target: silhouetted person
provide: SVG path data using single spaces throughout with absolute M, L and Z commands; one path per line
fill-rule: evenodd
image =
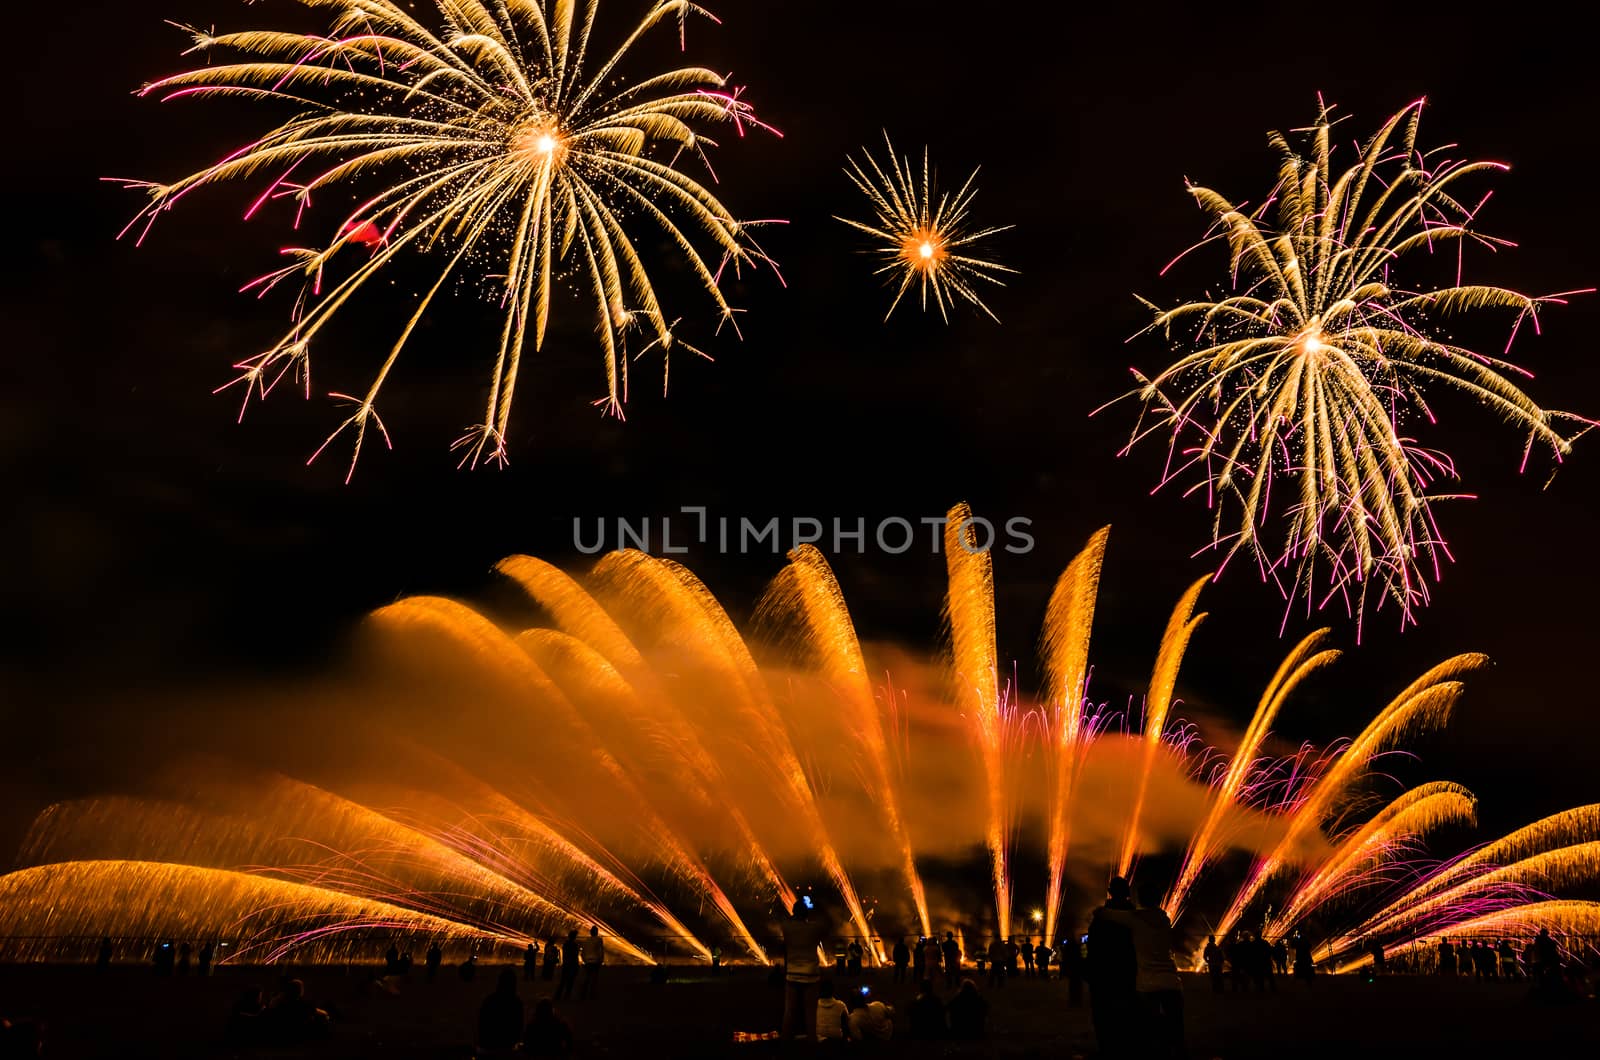
M 1108 886 L 1108 901 L 1095 912 L 1089 927 L 1087 949 L 1087 967 L 1093 1025 L 1102 1056 L 1118 1058 L 1133 1056 L 1133 1035 L 1136 1016 L 1136 986 L 1137 962 L 1130 928 L 1120 914 L 1133 912 L 1128 881 L 1121 876 L 1113 878 Z
M 961 955 L 960 947 L 951 931 L 947 931 L 945 939 L 940 948 L 946 981 L 952 988 L 959 982 Z
M 1454 947 L 1447 938 L 1442 938 L 1437 948 L 1437 971 L 1441 976 L 1454 977 L 1457 971 L 1457 959 Z
M 1248 991 L 1251 980 L 1251 966 L 1252 950 L 1248 933 L 1232 933 L 1224 946 L 1228 962 L 1233 992 Z
M 819 946 L 826 933 L 824 919 L 811 908 L 805 896 L 796 900 L 784 929 L 785 967 L 785 1002 L 780 1034 L 785 1042 L 792 1040 L 797 1034 L 809 1041 L 816 1037 L 816 993 L 821 976 Z
M 436 976 L 442 960 L 442 952 L 436 941 L 432 941 L 425 955 L 425 976 L 427 981 L 432 982 Z
M 853 977 L 858 977 L 861 973 L 863 950 L 858 940 L 851 940 L 847 948 L 847 974 Z
M 266 1009 L 262 988 L 253 985 L 244 989 L 231 1008 L 225 1030 L 225 1039 L 234 1044 L 253 1044 L 263 1038 L 263 1017 Z
M 850 1035 L 848 1022 L 849 1010 L 844 1001 L 836 997 L 832 980 L 822 979 L 818 986 L 818 999 L 815 1006 L 814 1019 L 816 1040 L 818 1044 L 844 1042 Z
M 1048 980 L 1050 976 L 1049 972 L 1051 959 L 1053 955 L 1051 948 L 1042 940 L 1034 949 L 1034 956 L 1038 977 L 1044 980 Z
M 288 979 L 281 994 L 264 1014 L 265 1026 L 271 1039 L 280 1044 L 294 1044 L 324 1035 L 328 1028 L 328 1013 L 312 1004 L 306 997 L 304 983 L 298 979 Z
M 1516 955 L 1510 939 L 1501 939 L 1496 948 L 1496 952 L 1500 973 L 1509 980 L 1517 977 L 1517 966 Z
M 1277 988 L 1274 975 L 1276 965 L 1272 947 L 1263 936 L 1255 938 L 1250 944 L 1249 953 L 1252 978 L 1258 991 L 1271 990 L 1275 992 Z
M 605 961 L 604 941 L 598 925 L 591 925 L 589 937 L 584 941 L 581 951 L 584 975 L 579 997 L 584 1000 L 592 1000 L 597 996 L 598 980 Z
M 172 975 L 175 963 L 176 956 L 174 944 L 169 940 L 159 944 L 151 961 L 156 975 L 164 977 Z
M 949 1032 L 944 1005 L 937 996 L 930 980 L 924 979 L 919 982 L 918 992 L 909 1010 L 909 1037 L 914 1040 L 928 1041 L 945 1039 Z
M 903 938 L 897 938 L 892 951 L 891 958 L 893 969 L 893 981 L 897 983 L 905 981 L 906 977 L 907 966 L 911 960 L 910 950 Z
M 947 1006 L 948 1024 L 951 1038 L 966 1041 L 980 1040 L 985 1037 L 988 1005 L 971 979 L 963 979 L 957 993 Z
M 1285 940 L 1280 936 L 1278 940 L 1272 944 L 1271 950 L 1273 970 L 1278 975 L 1287 975 L 1289 971 L 1289 949 Z
M 1298 978 L 1309 982 L 1313 979 L 1315 972 L 1312 947 L 1308 937 L 1297 932 L 1294 938 L 1294 975 Z
M 479 1050 L 486 1053 L 509 1055 L 521 1039 L 524 1023 L 524 1005 L 517 992 L 517 978 L 514 969 L 505 968 L 499 974 L 495 988 L 481 1004 L 478 1015 L 477 1038 Z
M 541 977 L 545 981 L 553 981 L 561 956 L 561 948 L 553 936 L 546 939 L 545 943 Z
M 458 966 L 458 975 L 461 981 L 469 983 L 475 980 L 477 969 L 477 956 L 475 952 Z
M 186 941 L 179 946 L 177 964 L 177 974 L 181 976 L 188 976 L 191 967 L 192 947 L 190 943 Z
M 1208 936 L 1207 942 L 1203 951 L 1203 958 L 1210 977 L 1211 986 L 1214 993 L 1223 993 L 1225 984 L 1224 969 L 1224 957 L 1222 949 L 1218 944 L 1214 934 Z
M 100 945 L 96 963 L 97 971 L 105 972 L 111 966 L 114 950 L 112 940 L 108 937 L 104 937 Z
M 525 1055 L 532 1057 L 560 1057 L 569 1055 L 573 1049 L 573 1035 L 570 1027 L 555 1011 L 551 998 L 542 998 L 535 1004 L 534 1015 L 523 1032 L 523 1050 Z
M 927 937 L 919 937 L 911 953 L 913 977 L 919 982 L 926 977 L 930 977 L 935 973 L 927 967 L 926 953 Z
M 1548 990 L 1554 990 L 1559 987 L 1561 978 L 1561 962 L 1559 948 L 1550 934 L 1548 928 L 1541 928 L 1534 941 L 1535 975 L 1539 986 Z
M 1034 947 L 1030 938 L 1025 938 L 1019 948 L 1019 952 L 1022 963 L 1022 974 L 1026 977 L 1032 978 L 1035 973 L 1035 958 Z
M 1173 957 L 1174 935 L 1170 920 L 1160 905 L 1161 889 L 1153 884 L 1145 884 L 1140 891 L 1140 908 L 1133 910 L 1103 908 L 1096 916 L 1126 927 L 1129 931 L 1136 964 L 1135 980 L 1137 1007 L 1133 1017 L 1139 1024 L 1130 1030 L 1125 1055 L 1156 1058 L 1175 1058 L 1183 1056 L 1183 1011 L 1182 983 Z M 1259 951 L 1268 951 L 1264 941 L 1259 944 Z
M 849 1014 L 847 1025 L 851 1039 L 868 1046 L 890 1042 L 893 1034 L 893 1008 L 881 1001 L 862 994 L 856 1006 Z
M 539 951 L 537 942 L 530 941 L 524 951 L 523 966 L 523 980 L 532 982 L 537 977 Z M 519 1015 L 519 1026 L 522 1018 Z
M 198 974 L 202 977 L 208 977 L 211 973 L 215 951 L 212 943 L 208 941 L 203 943 L 198 955 Z
M 1006 973 L 1008 977 L 1016 977 L 1019 973 L 1019 960 L 1020 950 L 1014 938 L 1007 938 L 1004 949 L 1006 966 Z
M 408 977 L 414 962 L 411 951 L 408 949 L 401 953 L 398 971 L 400 975 Z
M 386 974 L 395 974 L 399 971 L 400 953 L 397 944 L 391 943 L 385 954 L 385 968 Z
M 940 974 L 942 969 L 942 950 L 937 935 L 927 937 L 923 945 L 926 973 L 927 977 L 934 977 Z M 948 972 L 945 971 L 947 983 L 954 983 L 953 979 L 948 978 Z
M 1074 1008 L 1081 1007 L 1086 968 L 1083 937 L 1073 930 L 1063 941 L 1059 948 L 1059 960 L 1062 975 L 1068 980 L 1068 993 L 1069 1005 Z
M 576 986 L 579 970 L 579 942 L 577 929 L 571 929 L 562 947 L 561 976 L 554 996 L 557 1001 L 571 997 Z
M 989 987 L 1001 987 L 1005 986 L 1006 966 L 1005 943 L 997 936 L 990 944 L 988 948 L 989 972 L 988 983 Z

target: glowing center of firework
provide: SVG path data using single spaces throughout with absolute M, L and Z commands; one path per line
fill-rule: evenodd
M 514 135 L 512 146 L 514 153 L 535 164 L 541 164 L 558 156 L 565 144 L 558 128 L 545 121 L 530 121 Z
M 1299 340 L 1299 348 L 1305 355 L 1315 358 L 1324 355 L 1331 347 L 1325 339 L 1324 334 L 1318 326 L 1314 325 L 1304 331 Z
M 922 270 L 930 270 L 936 268 L 946 255 L 942 240 L 937 232 L 926 230 L 918 230 L 908 234 L 902 246 L 902 255 L 912 267 Z

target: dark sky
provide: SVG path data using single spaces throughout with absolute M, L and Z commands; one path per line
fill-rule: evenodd
M 3 72 L 8 106 L 0 446 L 9 500 L 0 527 L 9 631 L 0 646 L 7 733 L 30 753 L 9 755 L 7 835 L 43 796 L 94 783 L 73 770 L 150 691 L 315 670 L 366 610 L 413 591 L 491 598 L 491 563 L 518 550 L 570 562 L 573 518 L 638 517 L 698 504 L 727 516 L 924 517 L 965 498 L 984 515 L 1032 518 L 1036 551 L 997 559 L 1001 650 L 1028 674 L 1050 582 L 1097 526 L 1114 525 L 1095 633 L 1098 693 L 1117 700 L 1146 675 L 1167 610 L 1207 561 L 1187 558 L 1209 534 L 1204 506 L 1150 490 L 1160 448 L 1117 460 L 1133 408 L 1087 415 L 1127 386 L 1129 364 L 1157 367 L 1165 352 L 1156 340 L 1125 341 L 1145 323 L 1134 292 L 1169 302 L 1220 276 L 1220 258 L 1182 280 L 1157 274 L 1206 224 L 1182 189 L 1186 177 L 1255 201 L 1276 171 L 1265 133 L 1310 122 L 1320 91 L 1351 116 L 1346 142 L 1424 94 L 1423 141 L 1512 162 L 1483 220 L 1519 248 L 1471 260 L 1478 277 L 1540 294 L 1597 284 L 1591 43 L 1555 9 L 1524 3 L 1477 22 L 1461 7 L 1182 7 L 724 0 L 724 25 L 691 29 L 691 57 L 734 74 L 785 138 L 727 139 L 714 158 L 726 200 L 740 216 L 789 220 L 762 235 L 789 285 L 760 274 L 733 288 L 745 341 L 712 340 L 716 364 L 675 360 L 671 397 L 660 398 L 658 368 L 640 361 L 626 424 L 597 416 L 601 363 L 575 303 L 521 381 L 508 471 L 458 472 L 447 445 L 479 413 L 495 314 L 480 302 L 455 298 L 429 316 L 381 406 L 396 449 L 370 447 L 348 487 L 340 452 L 302 466 L 340 414 L 321 394 L 361 387 L 400 325 L 403 300 L 385 292 L 352 310 L 320 352 L 311 403 L 285 388 L 235 426 L 236 400 L 209 392 L 279 334 L 288 305 L 235 293 L 274 262 L 285 213 L 239 223 L 250 189 L 195 196 L 139 249 L 112 238 L 138 202 L 100 177 L 175 178 L 264 130 L 265 113 L 239 104 L 135 100 L 132 88 L 181 67 L 185 39 L 162 19 L 239 29 L 277 18 L 284 4 L 136 0 L 34 7 Z M 1546 490 L 1547 460 L 1519 477 L 1520 438 L 1479 409 L 1443 400 L 1436 444 L 1453 452 L 1474 500 L 1438 510 L 1456 555 L 1419 627 L 1399 635 L 1390 610 L 1370 621 L 1361 646 L 1341 611 L 1327 614 L 1349 656 L 1284 712 L 1280 730 L 1321 739 L 1354 731 L 1409 678 L 1454 651 L 1485 650 L 1498 665 L 1473 683 L 1451 732 L 1425 743 L 1421 775 L 1459 779 L 1479 790 L 1487 822 L 1510 825 L 1593 797 L 1593 651 L 1600 443 L 1588 439 Z M 836 214 L 861 212 L 840 167 L 885 128 L 908 150 L 928 143 L 948 180 L 981 163 L 981 220 L 1016 225 L 993 249 L 1021 275 L 989 300 L 1003 325 L 961 311 L 948 326 L 907 306 L 882 324 L 887 297 Z M 1179 692 L 1209 713 L 1241 722 L 1280 653 L 1281 599 L 1241 565 L 1202 599 L 1212 616 L 1192 647 Z M 936 645 L 943 561 L 922 549 L 904 556 L 840 556 L 837 568 L 864 637 Z M 1548 313 L 1543 337 L 1523 336 L 1515 350 L 1540 401 L 1597 416 L 1597 297 Z M 739 617 L 781 563 L 777 555 L 721 556 L 699 549 L 686 558 Z M 1297 614 L 1287 637 L 1315 626 Z

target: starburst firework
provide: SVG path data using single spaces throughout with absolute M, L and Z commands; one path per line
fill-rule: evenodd
M 1446 340 L 1442 322 L 1499 308 L 1514 316 L 1510 337 L 1563 295 L 1532 297 L 1499 287 L 1463 283 L 1459 255 L 1469 242 L 1494 250 L 1512 244 L 1476 231 L 1475 222 L 1488 194 L 1471 203 L 1459 197 L 1459 181 L 1507 169 L 1500 163 L 1458 160 L 1416 147 L 1420 100 L 1389 119 L 1342 172 L 1333 168 L 1332 119 L 1326 107 L 1306 134 L 1308 155 L 1278 132 L 1270 140 L 1281 156 L 1278 184 L 1267 200 L 1251 211 L 1202 186 L 1189 191 L 1215 222 L 1206 241 L 1228 243 L 1235 293 L 1159 311 L 1149 330 L 1193 343 L 1194 349 L 1152 377 L 1135 371 L 1144 408 L 1129 447 L 1153 433 L 1168 436 L 1169 456 L 1162 482 L 1184 481 L 1189 493 L 1203 491 L 1215 514 L 1212 547 L 1224 553 L 1223 566 L 1240 550 L 1252 555 L 1288 598 L 1322 606 L 1337 597 L 1359 617 L 1373 583 L 1398 607 L 1403 625 L 1413 621 L 1449 553 L 1432 511 L 1436 483 L 1457 478 L 1449 455 L 1423 447 L 1409 432 L 1414 425 L 1434 421 L 1428 389 L 1452 390 L 1485 405 L 1526 435 L 1523 466 L 1536 443 L 1561 460 L 1593 421 L 1542 408 L 1510 378 L 1531 375 L 1506 360 Z M 1421 290 L 1404 287 L 1401 275 L 1416 277 L 1415 256 L 1451 248 L 1457 249 L 1453 280 Z M 1276 514 L 1284 526 L 1281 543 L 1268 542 L 1267 522 Z M 1279 479 L 1293 485 L 1275 511 L 1272 487 Z
M 898 276 L 895 297 L 885 318 L 890 317 L 912 285 L 918 286 L 924 311 L 931 295 L 942 317 L 948 322 L 948 310 L 958 296 L 997 320 L 977 292 L 978 283 L 1004 285 L 1000 275 L 1015 273 L 1013 269 L 970 255 L 981 241 L 1012 226 L 973 229 L 969 216 L 975 195 L 976 168 L 954 195 L 939 191 L 926 147 L 919 176 L 910 158 L 897 155 L 886 133 L 886 167 L 865 151 L 862 162 L 850 159 L 846 174 L 870 201 L 875 215 L 870 223 L 840 217 L 835 218 L 872 237 L 876 245 L 872 253 L 882 262 L 876 273 L 888 277 L 892 286 Z
M 715 143 L 697 130 L 716 124 L 765 129 L 737 87 L 707 68 L 684 66 L 635 80 L 622 77 L 624 60 L 656 26 L 676 19 L 680 34 L 689 15 L 713 16 L 688 0 L 657 0 L 611 54 L 592 64 L 589 46 L 600 0 L 435 0 L 438 18 L 431 24 L 394 0 L 300 0 L 334 14 L 327 36 L 267 30 L 225 34 L 195 31 L 193 52 L 235 54 L 240 60 L 162 78 L 140 92 L 166 100 L 194 96 L 229 96 L 296 107 L 297 115 L 209 167 L 170 184 L 124 181 L 147 192 L 150 200 L 126 230 L 145 234 L 155 219 L 197 188 L 267 173 L 270 180 L 245 217 L 276 199 L 294 200 L 298 228 L 315 195 L 342 185 L 356 189 L 357 204 L 322 248 L 287 248 L 287 264 L 246 286 L 261 295 L 291 279 L 303 282 L 290 329 L 274 347 L 237 364 L 246 404 L 291 373 L 309 389 L 310 343 L 353 295 L 399 256 L 427 252 L 441 263 L 364 394 L 348 398 L 355 411 L 327 440 L 355 431 L 353 466 L 370 425 L 385 434 L 374 403 L 409 338 L 441 289 L 469 273 L 504 311 L 483 420 L 458 442 L 466 463 L 506 459 L 506 436 L 522 356 L 545 342 L 556 284 L 566 279 L 592 304 L 605 367 L 606 394 L 597 404 L 620 416 L 628 385 L 628 335 L 643 333 L 643 352 L 698 351 L 677 336 L 639 247 L 642 226 L 664 235 L 725 324 L 735 314 L 719 287 L 724 269 L 767 260 L 719 198 L 677 165 Z M 370 255 L 335 280 L 330 274 L 360 247 Z

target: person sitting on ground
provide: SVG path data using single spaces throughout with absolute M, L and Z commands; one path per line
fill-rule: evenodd
M 287 979 L 283 992 L 264 1014 L 269 1037 L 277 1042 L 293 1044 L 324 1036 L 329 1029 L 329 1014 L 306 999 L 304 982 L 298 979 Z
M 956 995 L 949 1003 L 947 1008 L 950 1036 L 955 1039 L 969 1041 L 980 1040 L 985 1037 L 988 1005 L 971 979 L 964 979 Z
M 850 1012 L 847 1025 L 851 1039 L 864 1043 L 885 1043 L 891 1040 L 893 1033 L 893 1009 L 881 1001 L 874 999 L 863 993 L 860 1003 Z
M 911 1039 L 924 1041 L 945 1039 L 949 1032 L 944 1005 L 935 993 L 931 979 L 923 979 L 919 984 L 918 993 L 911 1006 L 909 1014 Z
M 535 1006 L 534 1015 L 523 1032 L 523 1050 L 525 1055 L 532 1057 L 561 1057 L 569 1055 L 573 1050 L 574 1040 L 571 1028 L 556 1012 L 552 1000 L 548 997 L 539 999 Z
M 244 990 L 231 1008 L 225 1031 L 225 1039 L 231 1044 L 249 1044 L 258 1041 L 262 1036 L 263 1017 L 265 1010 L 264 992 L 259 985 L 251 985 Z
M 836 998 L 832 980 L 821 980 L 818 989 L 818 1000 L 816 1006 L 816 1040 L 820 1043 L 842 1041 L 849 1037 L 848 1010 L 844 1002 Z
M 524 1017 L 524 1005 L 517 991 L 516 973 L 508 967 L 500 972 L 495 990 L 486 997 L 479 1009 L 477 1034 L 479 1055 L 490 1056 L 509 1055 L 521 1039 Z

